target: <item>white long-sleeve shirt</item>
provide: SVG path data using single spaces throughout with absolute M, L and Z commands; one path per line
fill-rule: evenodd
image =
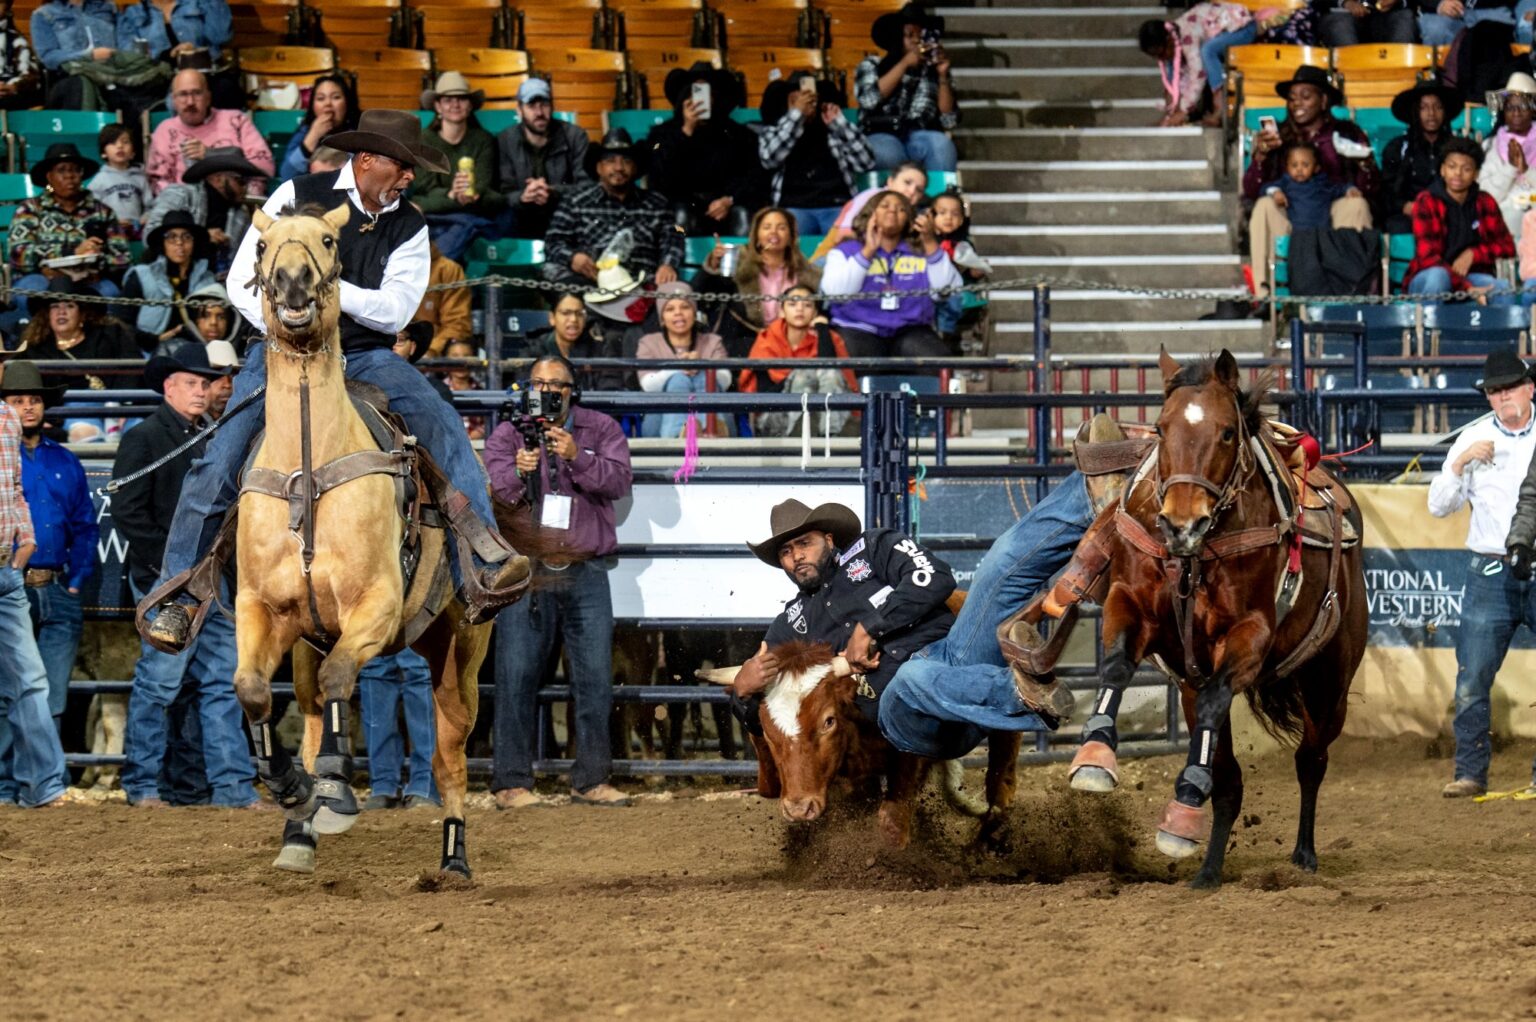
M 1494 418 L 1470 426 L 1457 437 L 1440 471 L 1431 482 L 1427 499 L 1429 512 L 1436 517 L 1448 516 L 1470 503 L 1471 517 L 1466 543 L 1468 549 L 1485 556 L 1502 557 L 1521 488 L 1536 448 L 1536 414 L 1521 431 L 1510 432 Z M 1492 464 L 1469 462 L 1459 477 L 1450 468 L 1465 450 L 1478 441 L 1493 441 L 1494 459 Z
M 393 335 L 407 326 L 419 307 L 429 282 L 430 260 L 429 230 L 424 227 L 390 255 L 380 287 L 376 290 L 360 288 L 344 279 L 340 281 L 341 311 L 356 321 L 374 330 Z M 245 285 L 255 276 L 257 232 L 253 227 L 246 232 L 231 264 L 228 291 L 231 302 L 256 329 L 265 333 L 260 297 L 254 289 Z M 367 216 L 356 183 L 353 165 L 350 160 L 340 171 L 335 186 L 352 204 L 354 217 Z M 293 181 L 280 185 L 263 206 L 263 211 L 275 219 L 284 206 L 293 204 L 295 195 Z M 401 200 L 397 200 L 380 213 L 393 212 Z

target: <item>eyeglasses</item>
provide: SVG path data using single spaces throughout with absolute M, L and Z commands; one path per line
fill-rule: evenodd
M 553 380 L 529 379 L 530 386 L 542 390 L 573 390 L 574 384 L 561 380 L 559 381 Z
M 209 91 L 202 89 L 196 89 L 192 90 L 183 90 L 172 93 L 172 98 L 176 100 L 189 99 L 193 99 L 209 95 Z

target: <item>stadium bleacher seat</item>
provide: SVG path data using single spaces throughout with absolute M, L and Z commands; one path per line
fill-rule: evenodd
M 274 157 L 280 160 L 282 152 L 288 141 L 302 122 L 306 111 L 300 110 L 256 110 L 251 113 L 253 122 L 260 133 L 268 142 L 274 153 Z
M 729 50 L 730 66 L 744 76 L 748 105 L 756 105 L 770 81 L 798 70 L 806 70 L 819 74 L 825 69 L 825 58 L 821 50 L 797 47 L 767 47 L 763 48 L 734 46 Z
M 1227 90 L 1234 109 L 1242 110 L 1249 106 L 1273 106 L 1278 98 L 1274 86 L 1291 78 L 1303 63 L 1329 69 L 1331 61 L 1330 51 L 1325 47 L 1254 44 L 1229 48 L 1227 55 Z
M 41 193 L 41 189 L 32 183 L 29 176 L 23 173 L 0 173 L 0 264 L 4 269 L 4 280 L 10 284 L 8 228 L 13 218 L 19 201 L 33 197 Z
M 298 28 L 299 0 L 258 0 L 254 2 L 236 1 L 229 3 L 232 19 L 232 37 L 242 46 L 268 46 L 279 45 Z M 26 18 L 20 18 L 20 24 L 26 24 Z
M 421 91 L 430 84 L 432 69 L 432 56 L 428 51 L 400 48 L 384 48 L 368 50 L 338 50 L 338 62 L 356 75 L 357 96 L 362 109 L 411 109 L 419 103 Z
M 1455 133 L 1482 139 L 1493 132 L 1493 115 L 1491 110 L 1484 106 L 1469 106 L 1453 122 L 1452 126 Z
M 518 41 L 515 13 L 505 6 L 504 0 L 432 0 L 409 0 L 408 16 L 414 45 L 420 49 L 431 50 L 439 46 L 514 48 Z
M 238 52 L 238 62 L 247 91 L 257 93 L 269 85 L 291 83 L 302 89 L 311 85 L 315 77 L 337 69 L 334 50 L 320 47 L 276 46 L 270 47 L 241 48 Z
M 366 50 L 401 44 L 408 38 L 407 17 L 401 0 L 306 0 L 306 5 L 318 10 L 325 39 L 333 49 Z
M 717 39 L 716 19 L 703 0 L 607 0 L 615 48 L 628 51 L 636 47 L 712 47 Z
M 671 107 L 664 93 L 664 79 L 673 69 L 690 67 L 702 61 L 718 69 L 725 66 L 723 55 L 718 49 L 639 45 L 626 48 L 629 69 L 638 76 L 644 91 L 642 107 L 665 108 Z
M 13 139 L 15 148 L 10 154 L 9 168 L 16 172 L 27 170 L 33 160 L 40 158 L 47 146 L 56 143 L 73 143 L 81 153 L 94 157 L 97 152 L 97 134 L 103 126 L 120 121 L 116 112 L 96 112 L 65 110 L 16 110 L 4 114 L 4 130 L 8 136 L 8 149 Z
M 519 46 L 524 49 L 552 51 L 559 48 L 584 49 L 602 49 L 612 47 L 612 37 L 609 13 L 601 0 L 519 0 L 514 4 Z
M 725 49 L 733 65 L 738 63 L 737 52 L 749 50 L 782 47 L 813 47 L 821 45 L 820 14 L 812 9 L 808 0 L 733 0 L 728 4 L 720 5 L 722 16 L 720 27 L 723 39 L 718 45 Z
M 1415 243 L 1412 234 L 1387 235 L 1387 248 L 1389 259 L 1389 290 L 1394 293 L 1402 289 L 1407 269 L 1415 254 Z
M 616 51 L 584 49 L 531 50 L 534 69 L 550 80 L 557 107 L 577 113 L 580 121 L 594 138 L 600 137 L 603 113 L 612 109 L 629 109 L 634 107 L 634 92 L 624 54 Z
M 517 89 L 528 78 L 532 63 L 530 55 L 520 50 L 473 47 L 444 47 L 433 51 L 433 62 L 438 73 L 453 70 L 462 73 L 473 90 L 483 90 L 485 94 L 484 109 L 514 109 Z
M 493 241 L 478 239 L 472 244 L 465 261 L 466 276 L 471 279 L 494 274 L 525 278 L 538 278 L 545 259 L 543 240 L 509 239 Z M 518 308 L 537 309 L 546 307 L 549 293 L 535 289 L 507 285 L 500 288 L 503 308 Z
M 1333 305 L 1308 307 L 1307 318 L 1316 323 L 1359 323 L 1364 325 L 1367 357 L 1415 358 L 1424 356 L 1422 332 L 1420 328 L 1423 306 L 1408 304 L 1389 305 Z M 1378 368 L 1368 373 L 1367 386 L 1372 389 L 1419 389 L 1429 386 L 1429 375 L 1406 368 Z M 1380 423 L 1384 431 L 1405 432 L 1423 432 L 1427 420 L 1424 408 L 1393 406 L 1382 408 Z M 1308 355 L 1353 358 L 1355 350 L 1355 336 L 1347 333 L 1329 333 L 1313 334 L 1317 345 Z M 1328 389 L 1353 386 L 1353 369 L 1329 373 L 1315 382 Z
M 1520 355 L 1528 351 L 1531 326 L 1531 311 L 1523 306 L 1481 306 L 1470 302 L 1425 305 L 1423 318 L 1425 353 L 1429 358 L 1461 358 L 1463 362 L 1456 365 L 1435 367 L 1429 374 L 1432 390 L 1471 391 L 1480 375 L 1483 361 L 1492 351 L 1501 350 Z M 1479 414 L 1478 409 L 1437 405 L 1438 419 L 1432 421 L 1431 429 L 1447 430 L 1460 425 Z
M 1334 48 L 1332 52 L 1333 67 L 1340 78 L 1348 105 L 1355 107 L 1387 107 L 1398 93 L 1413 87 L 1421 74 L 1431 74 L 1434 64 L 1434 51 L 1432 47 L 1406 44 L 1362 44 Z
M 519 122 L 519 118 L 516 109 L 482 109 L 476 112 L 476 117 L 484 129 L 494 135 Z M 578 119 L 574 111 L 558 110 L 551 115 L 556 119 L 570 123 L 577 123 Z
M 604 115 L 605 131 L 621 129 L 629 133 L 632 139 L 638 141 L 644 138 L 654 126 L 671 118 L 673 112 L 669 109 L 640 109 L 632 110 L 606 111 Z
M 1352 110 L 1352 119 L 1366 134 L 1375 153 L 1378 165 L 1380 164 L 1384 145 L 1391 140 L 1404 134 L 1408 127 L 1398 121 L 1387 107 L 1364 107 Z

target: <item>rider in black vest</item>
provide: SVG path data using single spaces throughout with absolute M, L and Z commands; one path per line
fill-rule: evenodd
M 414 114 L 395 111 L 367 111 L 356 129 L 326 137 L 322 144 L 354 155 L 339 171 L 301 176 L 279 187 L 262 208 L 275 219 L 287 208 L 314 204 L 327 211 L 350 201 L 352 215 L 339 234 L 341 333 L 347 376 L 378 386 L 457 489 L 469 499 L 469 508 L 485 529 L 471 545 L 478 576 L 472 585 L 458 578 L 457 559 L 449 558 L 472 620 L 484 620 L 520 593 L 528 575 L 527 559 L 511 551 L 497 534 L 486 476 L 457 413 L 439 397 L 421 373 L 391 350 L 397 334 L 413 318 L 428 285 L 430 262 L 427 225 L 421 214 L 403 198 L 418 164 L 446 173 L 449 169 L 440 151 L 420 141 L 421 126 Z M 238 494 L 238 472 L 262 420 L 260 399 L 231 419 L 228 415 L 203 456 L 188 474 L 170 532 L 160 576 L 162 587 L 196 565 L 209 550 L 226 510 Z M 257 234 L 248 230 L 236 254 L 229 275 L 231 301 L 258 330 L 265 330 L 259 297 L 253 288 Z M 178 649 L 185 645 L 191 624 L 187 596 L 173 591 L 145 636 L 161 648 Z M 228 402 L 232 409 L 265 381 L 265 344 L 253 344 Z M 475 535 L 474 522 L 461 529 Z

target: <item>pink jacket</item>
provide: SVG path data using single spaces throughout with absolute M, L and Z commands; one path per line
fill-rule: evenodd
M 190 127 L 174 116 L 161 123 L 152 133 L 145 169 L 153 193 L 157 195 L 169 185 L 180 183 L 186 164 L 180 148 L 182 141 L 190 138 L 200 141 L 208 148 L 237 146 L 252 164 L 270 174 L 274 174 L 275 166 L 269 147 L 245 112 L 227 109 L 212 109 L 208 118 L 202 125 Z M 259 182 L 252 192 L 257 193 L 261 191 Z
M 1522 232 L 1517 244 L 1518 274 L 1522 283 L 1532 281 L 1536 276 L 1536 207 L 1524 213 L 1521 223 Z

